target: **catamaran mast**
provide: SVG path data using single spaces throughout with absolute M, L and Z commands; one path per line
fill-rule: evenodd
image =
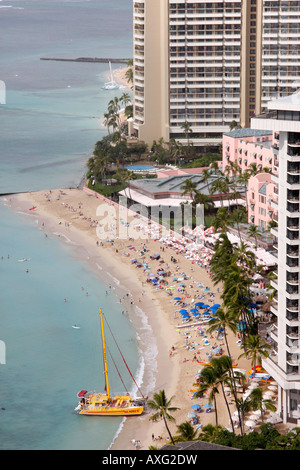
M 105 380 L 106 386 L 106 390 L 108 399 L 110 399 L 109 386 L 108 375 L 107 362 L 106 349 L 105 340 L 104 329 L 103 320 L 102 309 L 99 310 L 100 314 L 101 324 L 102 338 L 103 350 L 104 366 Z

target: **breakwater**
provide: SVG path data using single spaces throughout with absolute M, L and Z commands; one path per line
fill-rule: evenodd
M 115 63 L 123 63 L 127 64 L 130 59 L 112 58 L 97 58 L 82 57 L 74 59 L 62 58 L 45 58 L 43 57 L 39 59 L 41 60 L 56 61 L 79 62 L 100 63 L 110 63 L 108 62 Z

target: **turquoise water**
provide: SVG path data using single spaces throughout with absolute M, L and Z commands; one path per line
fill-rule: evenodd
M 113 280 L 100 280 L 83 260 L 75 260 L 73 247 L 59 242 L 50 235 L 46 238 L 42 230 L 37 229 L 35 218 L 17 216 L 1 204 L 0 209 L 1 224 L 0 241 L 1 252 L 0 257 L 1 301 L 0 311 L 1 325 L 1 339 L 6 345 L 6 364 L 0 365 L 1 380 L 0 385 L 0 449 L 107 449 L 119 427 L 121 419 L 91 419 L 72 414 L 78 402 L 77 393 L 82 389 L 104 391 L 103 370 L 99 313 L 99 307 L 103 309 L 110 326 L 132 370 L 136 371 L 138 366 L 137 343 L 129 318 L 121 313 L 123 308 L 115 291 L 108 287 Z M 110 360 L 111 388 L 119 392 L 125 391 Z M 122 374 L 127 371 L 117 356 L 113 356 Z M 108 347 L 114 352 L 115 348 L 111 337 L 107 334 Z M 127 387 L 132 388 L 131 380 L 125 373 L 124 378 Z M 81 329 L 72 329 L 75 323 Z M 25 257 L 28 261 L 21 262 Z
M 128 165 L 130 166 L 125 166 L 126 169 L 133 171 L 143 171 L 152 170 L 153 168 L 152 166 L 148 165 Z
M 98 309 L 103 308 L 130 368 L 141 378 L 144 362 L 148 360 L 153 364 L 153 352 L 148 350 L 153 341 L 142 311 L 135 310 L 139 343 L 131 318 L 122 314 L 117 283 L 104 273 L 91 268 L 83 254 L 79 257 L 75 247 L 41 231 L 35 218 L 12 212 L 6 205 L 5 199 L 1 198 L 0 203 L 0 306 L 0 341 L 6 345 L 6 364 L 0 364 L 0 449 L 107 449 L 121 427 L 122 419 L 90 419 L 72 413 L 78 401 L 77 394 L 80 389 L 104 390 L 99 317 Z M 123 90 L 108 92 L 100 89 L 107 79 L 108 67 L 104 64 L 41 61 L 40 57 L 132 57 L 132 0 L 126 0 L 60 0 L 2 0 L 0 4 L 0 79 L 6 83 L 6 105 L 0 105 L 0 194 L 12 192 L 66 187 L 79 183 L 85 169 L 85 163 L 95 144 L 107 132 L 99 123 L 109 101 Z M 110 385 L 117 392 L 124 392 L 115 370 Z M 126 385 L 130 390 L 130 379 L 125 376 Z M 115 287 L 105 294 L 109 283 Z M 82 327 L 78 330 L 71 328 L 75 324 Z M 24 257 L 30 261 L 20 262 Z
M 109 101 L 116 96 L 121 96 L 124 90 L 104 91 L 101 86 L 107 81 L 109 70 L 108 64 L 43 61 L 41 57 L 72 58 L 85 57 L 132 58 L 132 0 L 88 0 L 84 1 L 72 0 L 5 0 L 0 2 L 0 80 L 6 83 L 6 104 L 0 106 L 0 193 L 72 186 L 77 184 L 86 169 L 85 165 L 94 148 L 95 143 L 107 133 L 101 122 Z M 114 71 L 122 64 L 113 64 Z

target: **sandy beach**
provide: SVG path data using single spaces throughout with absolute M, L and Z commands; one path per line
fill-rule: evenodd
M 71 189 L 56 189 L 58 190 L 33 192 L 12 196 L 9 201 L 12 209 L 30 214 L 38 220 L 38 228 L 61 239 L 63 243 L 74 243 L 74 250 L 82 249 L 90 261 L 92 270 L 98 264 L 102 266 L 101 277 L 110 272 L 108 279 L 117 279 L 124 290 L 130 292 L 130 305 L 145 312 L 157 342 L 157 364 L 154 391 L 165 390 L 168 398 L 174 397 L 171 404 L 179 409 L 173 414 L 176 422 L 170 424 L 171 434 L 176 435 L 176 426 L 189 419 L 188 414 L 192 411 L 191 406 L 196 403 L 202 406 L 202 410 L 198 415 L 198 422 L 203 426 L 208 423 L 215 424 L 215 412 L 206 413 L 203 405 L 208 404 L 208 398 L 192 399 L 192 394 L 198 388 L 194 385 L 196 373 L 204 366 L 200 362 L 207 362 L 213 346 L 220 346 L 227 355 L 224 339 L 219 340 L 215 334 L 204 336 L 199 328 L 205 333 L 206 326 L 192 323 L 182 324 L 178 305 L 174 305 L 174 298 L 178 296 L 186 303 L 188 309 L 199 299 L 211 305 L 217 303 L 221 304 L 220 293 L 211 282 L 208 269 L 197 264 L 176 249 L 168 246 L 149 236 L 145 222 L 124 208 L 120 208 L 83 190 Z M 149 420 L 151 412 L 147 411 L 143 416 L 126 420 L 122 430 L 112 446 L 112 450 L 121 450 L 134 449 L 132 440 L 139 440 L 141 444 L 140 449 L 146 450 L 153 445 L 159 448 L 167 441 L 168 437 L 163 421 L 155 422 Z M 251 368 L 249 360 L 237 358 L 242 352 L 239 339 L 231 333 L 229 340 L 232 356 L 239 368 L 247 371 Z M 147 272 L 156 273 L 161 266 L 168 274 L 165 279 L 172 289 L 167 290 L 166 285 L 159 289 L 147 281 Z M 229 417 L 221 392 L 217 400 L 218 421 L 220 425 L 230 428 Z M 184 290 L 180 290 L 180 283 L 172 279 L 181 275 L 185 273 Z M 141 262 L 141 268 L 131 261 L 134 258 Z M 160 255 L 160 260 L 151 259 L 155 253 Z M 234 402 L 232 398 L 229 405 L 234 412 Z

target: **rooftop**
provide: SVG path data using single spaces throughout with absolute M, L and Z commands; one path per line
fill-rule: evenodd
M 268 106 L 269 109 L 282 110 L 288 109 L 291 110 L 299 111 L 300 101 L 300 90 L 298 90 L 298 91 L 290 95 L 273 100 L 269 101 Z
M 266 130 L 260 130 L 248 128 L 243 128 L 245 129 L 236 129 L 232 131 L 228 132 L 225 132 L 224 135 L 235 138 L 257 137 L 268 135 L 272 135 L 274 131 Z
M 164 178 L 154 179 L 133 180 L 129 181 L 130 187 L 134 187 L 141 191 L 144 191 L 153 195 L 161 193 L 170 193 L 182 194 L 183 190 L 182 187 L 187 179 L 191 180 L 193 183 L 197 183 L 197 189 L 204 194 L 209 195 L 209 186 L 214 180 L 218 178 L 217 176 L 211 176 L 208 181 L 203 181 L 203 176 L 198 174 L 193 174 L 189 175 L 183 174 L 185 175 L 175 175 Z

